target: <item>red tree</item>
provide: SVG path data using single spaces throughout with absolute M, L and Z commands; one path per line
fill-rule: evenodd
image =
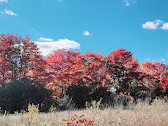
M 84 74 L 84 79 L 85 79 L 87 84 L 95 84 L 96 88 L 98 86 L 107 86 L 107 87 L 109 86 L 105 84 L 109 83 L 107 74 L 106 65 L 106 61 L 104 59 L 103 54 L 98 54 L 95 52 L 96 53 L 86 52 L 84 55 L 87 60 Z
M 111 77 L 113 80 L 113 84 L 119 85 L 117 86 L 120 88 L 122 89 L 120 90 L 130 90 L 131 84 L 131 83 L 134 79 L 138 80 L 140 75 L 139 70 L 140 70 L 138 61 L 134 58 L 132 57 L 132 53 L 126 50 L 126 49 L 121 48 L 116 50 L 115 50 L 111 52 L 108 56 L 104 57 L 106 58 L 108 72 Z
M 57 93 L 56 95 L 62 94 L 69 85 L 77 85 L 80 79 L 81 80 L 82 79 L 85 83 L 86 85 L 95 84 L 97 88 L 97 86 L 105 86 L 105 85 L 107 82 L 107 76 L 105 66 L 106 66 L 106 62 L 103 58 L 103 56 L 104 55 L 100 54 L 86 52 L 84 55 L 78 52 L 72 51 L 67 51 L 64 49 L 60 49 L 56 51 L 55 51 L 48 56 L 46 60 L 47 60 L 49 67 L 50 74 L 48 87 L 52 89 L 55 89 Z
M 37 81 L 42 83 L 46 83 L 46 80 L 48 75 L 46 70 L 47 66 L 47 63 L 43 57 L 40 53 L 38 49 L 36 44 L 34 42 L 30 42 L 30 39 L 28 37 L 24 37 L 26 38 L 22 41 L 22 48 L 19 64 L 20 64 L 19 69 L 20 67 L 21 77 L 30 77 L 32 80 Z
M 49 74 L 50 74 L 48 82 L 48 87 L 57 91 L 57 94 L 55 95 L 58 95 L 64 92 L 66 88 L 70 85 L 76 85 L 81 78 L 82 80 L 82 76 L 85 68 L 85 63 L 86 61 L 83 56 L 84 55 L 79 52 L 71 51 L 63 49 L 57 49 L 59 50 L 55 51 L 48 56 L 46 60 L 47 60 L 49 66 L 48 67 Z
M 31 71 L 35 73 L 33 76 L 30 76 L 33 80 L 38 81 L 42 81 L 44 82 L 41 76 L 39 75 L 44 75 L 45 71 L 45 65 L 46 65 L 45 61 L 42 57 L 38 51 L 37 46 L 32 42 L 30 42 L 30 40 L 28 37 L 22 38 L 19 36 L 10 34 L 4 35 L 6 34 L 1 34 L 0 37 L 0 76 L 1 84 L 4 85 L 15 79 L 27 77 L 27 73 Z
M 159 81 L 163 89 L 164 92 L 168 84 L 168 67 L 164 64 L 161 62 L 156 62 L 152 63 L 150 62 L 146 62 L 141 65 L 142 70 L 141 68 L 142 73 L 146 74 L 144 75 L 149 75 L 151 76 L 151 80 L 153 83 L 157 81 Z

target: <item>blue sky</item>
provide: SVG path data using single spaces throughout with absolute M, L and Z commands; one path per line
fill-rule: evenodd
M 109 54 L 113 50 L 120 48 L 124 48 L 133 53 L 141 64 L 143 62 L 146 60 L 151 61 L 164 61 L 167 65 L 168 61 L 168 0 L 96 0 L 0 0 L 0 33 L 6 33 L 15 34 L 17 33 L 23 37 L 27 35 L 31 38 L 31 40 L 36 42 L 38 46 L 45 56 L 52 50 L 55 50 L 59 48 L 65 48 L 82 52 L 90 51 L 92 52 L 96 51 L 100 54 L 102 52 L 104 56 Z

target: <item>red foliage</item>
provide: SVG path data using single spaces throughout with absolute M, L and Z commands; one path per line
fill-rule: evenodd
M 131 81 L 134 79 L 138 80 L 140 77 L 139 69 L 140 71 L 140 69 L 138 61 L 134 58 L 132 57 L 132 53 L 126 50 L 127 49 L 120 48 L 115 51 L 115 50 L 111 52 L 108 56 L 104 57 L 106 58 L 108 72 L 114 80 L 113 82 L 115 82 L 119 84 L 119 87 L 123 86 L 126 89 L 128 89 L 130 86 Z
M 92 83 L 93 83 L 97 86 L 104 86 L 107 82 L 107 70 L 105 69 L 106 63 L 107 62 L 103 59 L 103 55 L 101 53 L 100 55 L 95 53 L 86 52 L 84 55 L 78 52 L 72 51 L 67 51 L 64 49 L 60 49 L 56 51 L 55 51 L 47 57 L 47 61 L 49 66 L 48 70 L 50 71 L 50 77 L 48 83 L 48 87 L 55 90 L 61 94 L 69 85 L 74 85 L 78 84 L 79 80 L 83 79 L 84 82 L 88 85 Z
M 71 51 L 63 49 L 58 49 L 60 50 L 55 51 L 48 56 L 46 60 L 48 63 L 48 70 L 50 75 L 48 81 L 48 87 L 50 87 L 52 89 L 56 89 L 58 93 L 63 93 L 64 89 L 65 89 L 70 85 L 76 85 L 80 79 L 82 79 L 85 67 L 86 60 L 84 59 L 83 55 L 79 52 Z
M 133 100 L 133 97 L 129 96 L 131 95 L 126 95 L 122 92 L 121 91 L 119 96 L 122 97 L 124 97 L 128 99 Z
M 46 60 L 43 57 L 38 50 L 37 45 L 31 41 L 29 37 L 21 38 L 20 36 L 9 34 L 1 34 L 0 37 L 0 82 L 2 86 L 10 82 L 15 79 L 27 77 L 32 80 L 41 82 L 46 83 L 48 88 L 55 90 L 55 95 L 59 96 L 64 93 L 65 89 L 70 85 L 76 85 L 81 79 L 88 85 L 93 84 L 97 87 L 101 86 L 105 86 L 109 88 L 114 84 L 117 84 L 118 87 L 126 91 L 130 91 L 130 87 L 134 79 L 134 84 L 145 86 L 148 88 L 155 85 L 154 83 L 159 81 L 165 92 L 165 90 L 168 84 L 168 68 L 165 64 L 158 62 L 153 63 L 149 62 L 145 62 L 140 67 L 137 59 L 132 57 L 132 53 L 122 48 L 112 51 L 111 51 L 109 55 L 105 57 L 101 54 L 87 52 L 84 54 L 78 52 L 61 49 L 55 51 L 48 56 Z
M 86 52 L 84 55 L 87 60 L 85 68 L 84 77 L 86 79 L 86 83 L 88 84 L 93 83 L 97 86 L 106 86 L 105 83 L 106 85 L 108 81 L 107 76 L 107 70 L 105 69 L 106 67 L 106 61 L 105 61 L 103 56 L 102 54 L 98 54 L 95 52 L 96 53 Z
M 32 79 L 36 81 L 44 82 L 44 74 L 46 77 L 45 70 L 45 65 L 46 65 L 45 61 L 38 51 L 37 46 L 32 42 L 30 42 L 30 40 L 28 37 L 22 38 L 19 36 L 10 34 L 4 35 L 6 34 L 1 34 L 0 37 L 0 76 L 1 84 L 4 85 L 15 79 L 27 77 L 27 73 L 31 71 L 33 71 L 33 76 L 31 76 Z
M 164 92 L 166 88 L 166 87 L 168 84 L 168 67 L 164 64 L 161 62 L 156 62 L 152 63 L 150 62 L 146 62 L 141 65 L 142 70 L 141 68 L 142 73 L 144 73 L 146 75 L 150 75 L 153 82 L 158 81 L 160 81 L 160 83 L 163 89 Z
M 112 62 L 110 63 L 115 63 L 119 65 L 122 64 L 126 64 L 126 63 L 131 61 L 132 59 L 132 53 L 126 50 L 127 49 L 120 48 L 118 49 L 115 51 L 115 50 L 110 52 L 110 54 L 106 57 L 108 61 Z
M 75 126 L 79 124 L 79 125 L 82 124 L 89 125 L 93 125 L 93 122 L 95 121 L 91 120 L 89 119 L 91 118 L 81 118 L 85 115 L 79 116 L 78 117 L 75 113 L 73 117 L 72 115 L 71 119 L 67 118 L 69 119 L 63 119 L 64 123 L 65 121 L 67 125 L 70 126 Z

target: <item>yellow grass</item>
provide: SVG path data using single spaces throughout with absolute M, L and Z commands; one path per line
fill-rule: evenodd
M 159 101 L 155 101 L 150 107 L 147 103 L 138 103 L 136 106 L 132 105 L 127 109 L 123 111 L 122 107 L 117 107 L 113 109 L 111 108 L 107 108 L 103 110 L 100 110 L 96 108 L 93 109 L 69 111 L 58 112 L 46 113 L 38 113 L 35 109 L 34 115 L 33 112 L 23 114 L 5 115 L 0 116 L 0 126 L 65 126 L 65 124 L 62 120 L 62 119 L 66 119 L 71 117 L 71 116 L 75 114 L 79 115 L 79 116 L 84 114 L 84 117 L 93 119 L 94 121 L 94 126 L 168 126 L 168 104 L 162 101 L 158 100 Z

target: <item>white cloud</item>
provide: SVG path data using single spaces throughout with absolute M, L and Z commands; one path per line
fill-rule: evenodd
M 163 30 L 168 30 L 168 23 L 161 20 L 155 19 L 157 20 L 145 22 L 146 23 L 142 24 L 142 28 L 144 29 L 151 30 L 155 30 L 159 28 Z
M 4 14 L 16 16 L 16 14 L 11 10 L 4 9 L 4 12 L 1 11 L 2 14 Z
M 47 42 L 55 41 L 53 39 L 41 37 L 40 36 L 39 41 L 49 41 Z
M 45 56 L 49 55 L 52 51 L 64 48 L 65 49 L 69 50 L 70 49 L 80 49 L 80 44 L 72 40 L 66 39 L 66 38 L 64 39 L 60 39 L 57 41 L 51 41 L 53 42 L 49 41 L 41 42 L 42 41 L 37 41 L 35 42 L 37 45 L 43 56 Z
M 84 31 L 83 35 L 88 36 L 92 35 L 87 31 Z
M 164 23 L 161 28 L 163 30 L 168 30 L 168 23 Z
M 8 0 L 0 0 L 0 2 L 8 2 Z
M 157 19 L 157 20 L 145 22 L 143 25 L 142 23 L 142 27 L 143 29 L 156 30 L 159 26 L 160 25 L 164 22 L 162 21 Z
M 123 1 L 125 4 L 125 6 L 130 6 L 131 4 L 135 4 L 136 2 L 136 0 L 123 0 Z

